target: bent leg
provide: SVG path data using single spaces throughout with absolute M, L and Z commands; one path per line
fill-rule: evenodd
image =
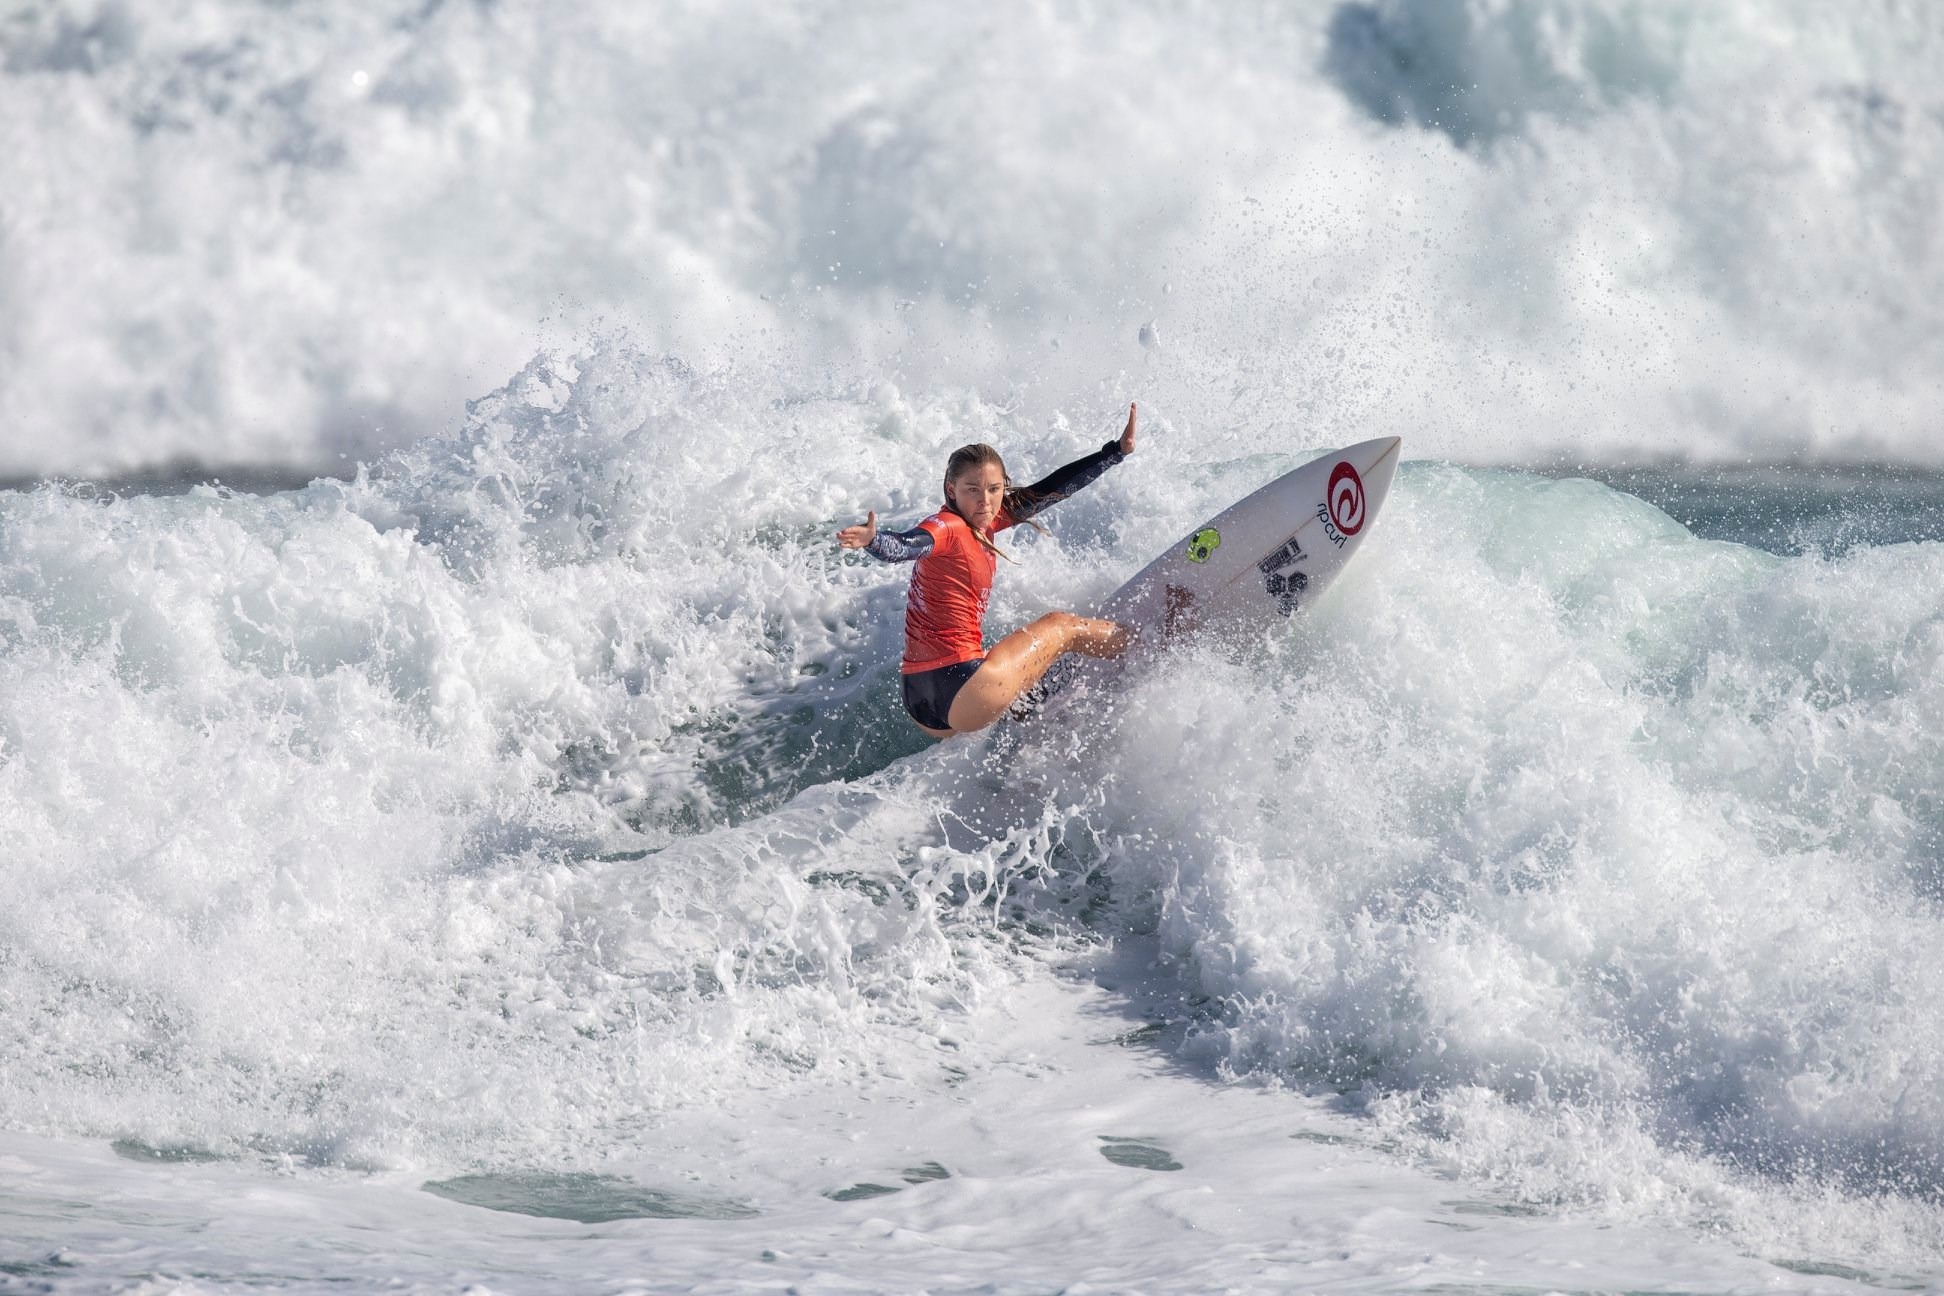
M 1105 658 L 1121 655 L 1130 640 L 1127 629 L 1111 621 L 1081 617 L 1064 611 L 1047 614 L 1000 640 L 952 701 L 948 718 L 955 734 L 984 728 L 1009 709 L 1020 693 L 1037 683 L 1059 657 L 1069 652 Z

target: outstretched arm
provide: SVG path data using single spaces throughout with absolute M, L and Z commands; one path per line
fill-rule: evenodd
M 1010 510 L 1014 521 L 1028 520 L 1053 504 L 1067 498 L 1095 480 L 1109 468 L 1121 462 L 1135 448 L 1137 406 L 1131 403 L 1127 423 L 1120 437 L 1105 444 L 1100 450 L 1057 469 L 1046 477 L 1020 490 Z
M 861 548 L 883 561 L 899 562 L 916 560 L 931 553 L 934 542 L 931 533 L 921 526 L 899 532 L 878 530 L 875 512 L 870 511 L 865 523 L 841 529 L 837 534 L 839 547 L 851 549 Z

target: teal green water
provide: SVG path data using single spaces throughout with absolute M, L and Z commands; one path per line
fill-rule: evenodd
M 1654 504 L 1700 537 L 1733 541 L 1786 556 L 1814 551 L 1833 556 L 1857 547 L 1944 540 L 1944 472 L 1886 465 L 1738 465 L 1720 466 L 1660 465 L 1548 471 L 1547 476 L 1586 476 Z
M 638 1218 L 727 1220 L 751 1217 L 757 1212 L 742 1203 L 700 1195 L 649 1188 L 620 1177 L 587 1173 L 528 1172 L 467 1175 L 423 1184 L 423 1190 L 453 1201 L 503 1212 L 592 1223 Z
M 1861 546 L 1944 540 L 1944 471 L 1886 464 L 1781 464 L 1693 465 L 1672 463 L 1640 466 L 1573 466 L 1536 469 L 1545 477 L 1587 477 L 1652 503 L 1701 537 L 1734 541 L 1785 556 L 1813 551 L 1831 555 Z M 80 488 L 110 495 L 175 495 L 212 480 L 243 494 L 270 494 L 303 486 L 314 473 L 244 466 L 221 472 L 191 467 L 171 467 L 102 479 Z M 41 478 L 0 478 L 0 489 L 32 489 Z

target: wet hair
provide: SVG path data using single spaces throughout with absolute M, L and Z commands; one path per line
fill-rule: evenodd
M 1006 487 L 1002 503 L 1004 509 L 1017 512 L 1017 505 L 1037 501 L 1038 497 L 1028 490 L 1013 485 L 1002 458 L 996 448 L 986 443 L 971 443 L 954 450 L 948 459 L 944 481 L 948 485 L 969 471 L 988 465 L 998 466 Z M 1011 562 L 1010 556 L 992 542 L 990 538 L 976 527 L 970 527 L 980 544 Z M 963 518 L 948 492 L 944 507 Z M 1020 520 L 1046 534 L 1044 527 L 1029 518 Z

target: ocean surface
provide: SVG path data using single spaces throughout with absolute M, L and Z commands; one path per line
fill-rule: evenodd
M 1910 4 L 1603 3 L 880 6 L 130 5 L 72 0 L 0 15 L 0 1285 L 0 1292 L 1839 1292 L 1944 1290 L 1944 468 L 1939 456 L 1944 17 Z M 1178 534 L 1316 452 L 1398 434 L 1406 457 L 1368 543 L 1337 585 L 1272 635 L 1176 650 L 1099 702 L 933 745 L 896 702 L 906 571 L 834 549 L 838 525 L 930 512 L 949 449 L 985 439 L 1029 478 L 1103 442 L 1141 400 L 1140 451 L 1008 547 L 988 625 L 1095 604 Z
M 0 495 L 0 1093 L 0 1235 L 25 1290 L 143 1281 L 216 1290 L 458 1276 L 496 1290 L 823 1283 L 832 1290 L 1368 1286 L 1605 1290 L 1932 1287 L 1944 1273 L 1944 1041 L 1934 1010 L 1944 986 L 1944 541 L 1759 546 L 1698 533 L 1642 499 L 1590 479 L 1408 460 L 1357 566 L 1283 633 L 1174 653 L 1108 705 L 933 746 L 896 704 L 904 570 L 835 552 L 830 529 L 875 502 L 893 517 L 926 508 L 943 453 L 977 429 L 1037 471 L 1113 430 L 1035 431 L 972 398 L 918 399 L 887 386 L 807 395 L 611 348 L 536 362 L 467 418 L 356 478 L 254 497 L 217 487 L 126 497 L 57 484 Z M 1266 428 L 1257 453 L 1213 458 L 1156 415 L 1137 454 L 1020 543 L 996 590 L 994 624 L 1096 602 L 1170 537 L 1318 449 Z M 1762 525 L 1794 498 L 1806 537 L 1827 535 L 1836 475 L 1814 490 L 1693 487 L 1721 531 Z M 1901 475 L 1890 530 L 1932 527 L 1944 488 Z

